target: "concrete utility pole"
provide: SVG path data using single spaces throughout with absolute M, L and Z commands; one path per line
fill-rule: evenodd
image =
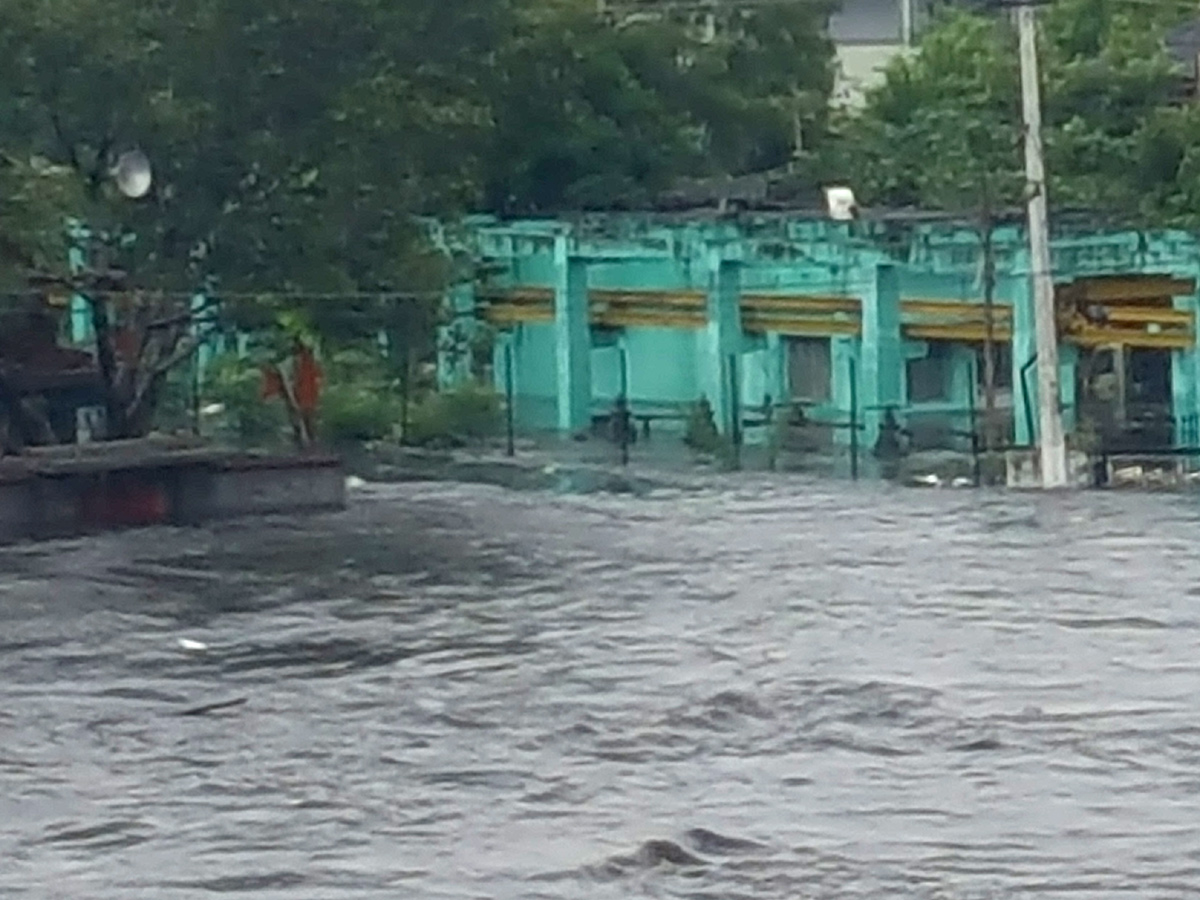
M 1059 369 L 1056 313 L 1049 238 L 1046 186 L 1041 135 L 1041 113 L 1034 8 L 1024 3 L 1017 10 L 1019 40 L 1028 206 L 1028 227 L 1035 313 L 1038 385 L 1040 470 L 1043 488 L 1063 488 L 1068 485 L 1067 458 L 1060 406 Z

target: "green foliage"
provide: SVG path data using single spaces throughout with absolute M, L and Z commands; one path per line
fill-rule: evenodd
M 714 3 L 712 28 L 698 27 L 688 14 L 633 12 L 612 23 L 596 19 L 594 0 L 570 0 L 557 4 L 528 0 L 513 41 L 500 52 L 494 99 L 495 131 L 485 175 L 484 203 L 494 209 L 529 211 L 644 203 L 681 175 L 740 173 L 782 166 L 792 158 L 797 127 L 817 143 L 824 132 L 828 97 L 833 85 L 832 46 L 822 29 L 829 9 L 818 3 L 767 4 L 757 9 Z
M 365 383 L 331 384 L 321 400 L 321 434 L 323 438 L 337 444 L 349 442 L 366 442 L 384 439 L 396 435 L 402 416 L 401 399 L 389 393 L 380 391 Z
M 502 398 L 488 386 L 468 383 L 450 391 L 429 393 L 412 408 L 406 442 L 417 446 L 460 446 L 473 443 L 481 443 L 498 435 L 503 428 L 503 415 Z
M 288 437 L 288 422 L 286 410 L 278 400 L 269 401 L 262 398 L 262 371 L 254 362 L 231 353 L 216 357 L 207 369 L 204 387 L 204 431 L 243 446 L 265 448 L 281 445 Z
M 39 158 L 28 159 L 6 156 L 0 144 L 0 290 L 24 287 L 17 276 L 22 269 L 60 267 L 67 256 L 67 243 L 63 225 L 63 211 L 80 208 L 85 204 L 82 187 L 73 170 Z
M 327 385 L 322 396 L 320 414 L 320 432 L 323 438 L 334 443 L 375 441 L 399 435 L 403 413 L 400 385 L 387 371 L 387 362 L 377 346 L 361 345 L 343 349 L 331 355 L 325 364 Z
M 122 261 L 143 282 L 190 288 L 213 276 L 223 290 L 347 292 L 438 288 L 445 278 L 444 262 L 413 223 L 412 214 L 444 216 L 468 209 L 536 209 L 609 203 L 620 196 L 645 199 L 680 174 L 750 170 L 787 161 L 797 118 L 815 135 L 821 132 L 832 79 L 831 46 L 822 33 L 825 12 L 818 3 L 718 11 L 718 26 L 709 40 L 689 21 L 661 13 L 611 24 L 597 17 L 594 0 L 261 0 L 174 0 L 128 7 L 99 0 L 0 0 L 0 148 L 22 169 L 39 156 L 73 172 L 85 198 L 60 197 L 50 206 L 82 216 L 96 228 L 129 228 L 139 236 Z M 137 144 L 155 163 L 156 184 L 149 199 L 133 204 L 115 197 L 106 172 L 115 153 Z M 43 231 L 37 216 L 15 222 L 15 232 Z
M 863 177 L 855 183 L 866 201 L 897 206 L 929 206 L 955 211 L 974 210 L 986 202 L 995 207 L 1020 196 L 1020 173 L 1019 76 L 1010 28 L 1002 21 L 954 11 L 929 33 L 915 56 L 897 58 L 888 68 L 886 81 L 868 96 L 866 109 L 845 126 L 852 169 Z
M 1132 224 L 1189 225 L 1200 222 L 1200 150 L 1200 109 L 1173 105 L 1178 76 L 1162 44 L 1166 28 L 1184 12 L 1181 5 L 1163 4 L 1161 10 L 1117 0 L 1058 0 L 1041 15 L 1040 47 L 1046 155 L 1051 198 L 1055 206 L 1105 211 Z M 865 202 L 896 206 L 921 206 L 973 214 L 1021 202 L 1024 163 L 1021 148 L 1020 86 L 1015 34 L 1006 19 L 956 10 L 948 12 L 924 38 L 917 54 L 891 63 L 885 83 L 869 95 L 864 111 L 840 124 L 848 171 L 862 174 L 856 181 Z

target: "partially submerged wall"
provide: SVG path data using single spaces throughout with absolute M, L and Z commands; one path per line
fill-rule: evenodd
M 345 507 L 345 477 L 340 461 L 332 458 L 242 458 L 219 460 L 161 460 L 153 464 L 121 467 L 96 460 L 75 469 L 31 468 L 24 472 L 7 472 L 0 482 L 0 543 L 76 535 L 105 530 L 163 524 L 192 525 L 218 519 L 267 514 L 298 514 L 338 510 Z

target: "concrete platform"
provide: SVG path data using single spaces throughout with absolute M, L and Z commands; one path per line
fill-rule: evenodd
M 218 519 L 265 514 L 306 513 L 342 509 L 345 505 L 345 476 L 340 458 L 324 455 L 259 455 L 199 446 L 172 445 L 144 441 L 52 448 L 0 460 L 0 543 L 77 535 L 107 530 L 160 524 L 193 525 Z

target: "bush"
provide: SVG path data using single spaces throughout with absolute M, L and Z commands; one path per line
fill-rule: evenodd
M 450 391 L 428 394 L 412 408 L 406 442 L 421 446 L 460 446 L 471 442 L 480 443 L 499 434 L 503 424 L 503 409 L 501 397 L 489 387 L 478 384 L 466 384 Z
M 397 434 L 402 416 L 402 400 L 385 385 L 367 382 L 330 383 L 322 396 L 320 412 L 321 435 L 335 443 L 381 440 Z
M 277 400 L 263 400 L 262 395 L 262 373 L 260 368 L 250 361 L 231 353 L 215 357 L 208 369 L 204 389 L 204 404 L 201 411 L 206 426 L 214 429 L 220 437 L 243 446 L 268 447 L 277 445 L 290 438 L 290 427 L 285 406 Z

